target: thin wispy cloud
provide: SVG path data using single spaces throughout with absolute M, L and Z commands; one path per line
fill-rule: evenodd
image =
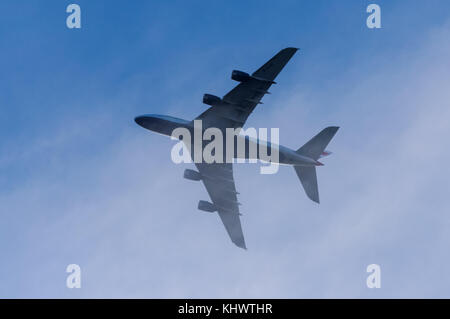
M 450 52 L 450 29 L 448 23 L 430 29 L 415 40 L 422 45 L 415 50 L 399 49 L 372 56 L 373 64 L 351 61 L 347 70 L 327 79 L 325 88 L 316 82 L 304 83 L 305 61 L 320 63 L 320 58 L 301 52 L 288 67 L 265 104 L 258 107 L 249 119 L 248 125 L 259 127 L 280 127 L 280 143 L 294 148 L 300 146 L 326 125 L 339 125 L 341 129 L 329 147 L 334 153 L 318 171 L 319 188 L 322 201 L 320 205 L 308 201 L 292 167 L 282 167 L 276 175 L 260 175 L 258 165 L 236 165 L 235 178 L 243 213 L 242 222 L 249 251 L 239 250 L 230 242 L 217 215 L 200 213 L 196 207 L 199 199 L 209 199 L 203 185 L 182 179 L 183 171 L 189 164 L 175 165 L 170 160 L 171 139 L 142 130 L 133 123 L 133 116 L 147 109 L 190 119 L 203 110 L 200 104 L 201 92 L 219 88 L 213 94 L 223 94 L 232 84 L 217 79 L 213 60 L 223 54 L 213 49 L 195 59 L 195 49 L 190 49 L 186 68 L 179 71 L 175 68 L 163 76 L 163 83 L 170 83 L 170 77 L 182 73 L 172 84 L 173 95 L 165 99 L 142 84 L 142 79 L 159 78 L 154 73 L 149 77 L 137 70 L 135 75 L 127 75 L 109 96 L 107 87 L 92 98 L 92 109 L 83 109 L 93 91 L 73 100 L 66 99 L 65 111 L 60 114 L 59 122 L 49 121 L 45 128 L 32 135 L 14 136 L 21 143 L 3 140 L 9 151 L 0 152 L 2 221 L 0 228 L 3 255 L 0 270 L 0 297 L 363 297 L 448 297 L 447 287 L 450 281 L 445 269 L 450 257 L 447 251 L 449 219 L 446 213 L 448 206 L 449 170 L 445 164 L 450 155 L 445 143 L 450 130 L 448 59 Z M 82 288 L 69 290 L 65 285 L 65 267 L 71 263 L 80 264 L 82 271 Z M 380 264 L 382 271 L 382 289 L 367 290 L 365 268 L 370 263 Z M 200 82 L 216 81 L 208 87 L 190 83 L 198 77 Z M 183 86 L 196 87 L 198 91 L 181 91 Z M 184 58 L 182 53 L 171 53 L 172 57 Z M 233 51 L 233 63 L 241 55 Z M 152 26 L 149 33 L 162 31 Z M 231 64 L 223 52 L 224 64 Z M 225 72 L 221 63 L 216 69 Z

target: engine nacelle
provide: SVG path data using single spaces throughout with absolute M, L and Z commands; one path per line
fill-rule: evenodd
M 198 204 L 198 209 L 203 211 L 212 213 L 217 211 L 217 209 L 215 205 L 207 201 L 201 200 L 200 200 Z
M 203 103 L 209 105 L 217 105 L 222 104 L 222 99 L 214 95 L 208 94 L 204 94 L 203 97 Z
M 248 73 L 237 70 L 233 70 L 232 73 L 231 78 L 236 81 L 241 82 L 245 82 L 251 79 L 251 77 Z
M 202 177 L 200 173 L 194 170 L 189 169 L 185 169 L 184 174 L 184 178 L 189 179 L 187 180 L 199 181 L 203 178 Z

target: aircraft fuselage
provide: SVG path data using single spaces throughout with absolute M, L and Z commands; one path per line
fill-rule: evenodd
M 271 162 L 279 164 L 301 166 L 319 166 L 323 164 L 311 158 L 299 154 L 295 151 L 287 147 L 261 140 L 252 138 L 246 135 L 235 135 L 233 144 L 234 148 L 232 158 L 236 159 L 257 160 L 265 160 L 265 158 L 261 158 L 261 148 L 264 148 L 265 152 L 270 154 L 277 149 L 279 155 L 277 161 L 271 156 Z M 147 129 L 166 136 L 172 136 L 172 132 L 178 128 L 185 128 L 194 136 L 195 131 L 193 121 L 189 121 L 169 116 L 152 114 L 135 117 L 135 120 L 137 124 Z M 226 135 L 223 131 L 223 161 L 226 162 Z M 210 141 L 202 140 L 202 145 L 200 152 Z M 244 151 L 238 149 L 239 145 L 244 145 Z M 191 151 L 196 150 L 192 142 Z

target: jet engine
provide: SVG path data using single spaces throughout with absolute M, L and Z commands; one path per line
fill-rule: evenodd
M 236 81 L 241 82 L 245 82 L 251 79 L 251 77 L 248 73 L 237 70 L 233 70 L 232 73 L 231 78 Z
M 203 211 L 212 213 L 217 211 L 217 209 L 215 205 L 207 201 L 201 200 L 200 200 L 198 204 L 198 209 Z
M 222 99 L 214 95 L 208 94 L 204 94 L 203 97 L 203 103 L 209 105 L 215 105 L 222 104 Z
M 196 181 L 200 181 L 202 178 L 201 174 L 198 172 L 194 170 L 189 169 L 185 169 L 184 174 L 184 178 L 188 179 L 189 180 Z

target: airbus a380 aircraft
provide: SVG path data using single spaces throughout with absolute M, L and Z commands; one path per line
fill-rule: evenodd
M 231 79 L 241 82 L 222 98 L 205 94 L 202 102 L 212 106 L 194 120 L 202 120 L 202 131 L 212 127 L 220 129 L 225 137 L 226 128 L 242 128 L 249 115 L 260 102 L 263 96 L 267 94 L 276 77 L 297 50 L 296 48 L 286 48 L 281 51 L 251 75 L 241 71 L 233 71 Z M 220 163 L 195 163 L 198 171 L 186 169 L 183 177 L 191 180 L 203 182 L 213 203 L 199 200 L 198 209 L 208 212 L 217 212 L 221 219 L 233 243 L 242 248 L 247 249 L 241 227 L 239 205 L 233 175 L 232 163 L 224 161 Z M 331 154 L 325 148 L 338 130 L 338 127 L 327 127 L 296 151 L 280 145 L 275 146 L 279 151 L 279 163 L 293 166 L 301 182 L 308 197 L 319 204 L 319 198 L 316 171 L 316 166 L 324 165 L 317 161 L 320 157 Z M 163 115 L 139 115 L 134 122 L 145 128 L 171 137 L 173 130 L 180 127 L 188 130 L 194 136 L 194 122 Z M 251 141 L 245 136 L 247 144 L 256 143 L 259 149 L 261 146 L 259 141 Z M 245 151 L 245 158 L 251 158 L 250 152 Z M 193 141 L 189 149 L 194 150 Z M 255 157 L 260 159 L 258 152 Z M 193 150 L 190 155 L 194 158 Z

